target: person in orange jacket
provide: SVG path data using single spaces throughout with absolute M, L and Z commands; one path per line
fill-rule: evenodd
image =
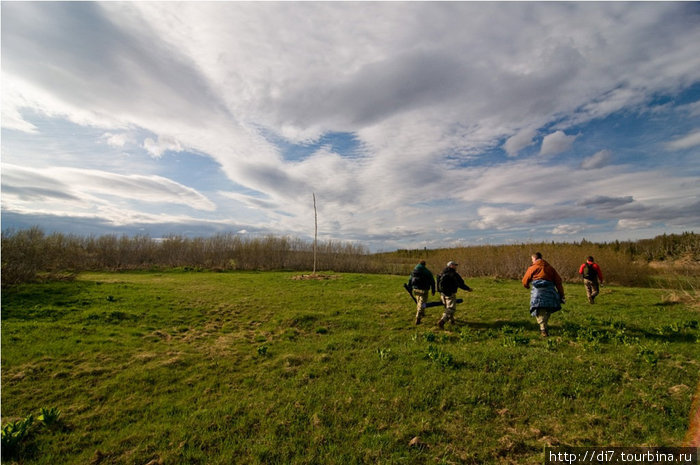
M 536 317 L 540 330 L 541 336 L 545 337 L 549 337 L 548 326 L 548 321 L 552 313 L 561 309 L 561 304 L 565 302 L 565 296 L 561 278 L 557 271 L 547 262 L 542 257 L 541 252 L 537 252 L 531 256 L 532 264 L 527 270 L 522 280 L 522 285 L 529 290 L 532 283 L 530 306 L 530 312 L 532 316 Z
M 597 264 L 592 256 L 588 256 L 586 263 L 582 264 L 579 270 L 579 274 L 583 275 L 584 284 L 588 300 L 590 304 L 594 304 L 595 297 L 599 294 L 599 284 L 603 284 L 603 275 L 600 266 Z

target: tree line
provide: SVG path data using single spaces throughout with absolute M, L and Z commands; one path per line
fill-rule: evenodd
M 297 238 L 272 236 L 254 237 L 225 233 L 205 238 L 190 238 L 176 235 L 155 239 L 145 236 L 119 236 L 115 235 L 87 236 L 57 233 L 46 234 L 41 228 L 35 227 L 23 230 L 2 232 L 2 286 L 43 279 L 54 279 L 85 271 L 109 271 L 174 269 L 227 271 L 238 270 L 278 270 L 309 271 L 314 265 L 313 242 Z M 433 272 L 439 272 L 450 259 L 460 263 L 459 272 L 464 276 L 486 276 L 509 279 L 519 279 L 530 264 L 530 254 L 538 250 L 560 273 L 565 281 L 579 280 L 578 268 L 588 255 L 593 255 L 601 265 L 608 281 L 628 285 L 646 285 L 655 271 L 648 265 L 651 260 L 674 260 L 682 258 L 696 263 L 700 257 L 700 236 L 692 232 L 679 235 L 665 235 L 645 240 L 598 244 L 585 241 L 578 243 L 548 243 L 465 247 L 427 250 L 400 250 L 389 253 L 370 253 L 364 245 L 330 240 L 317 243 L 317 269 L 339 272 L 384 273 L 407 275 L 419 259 L 425 259 Z

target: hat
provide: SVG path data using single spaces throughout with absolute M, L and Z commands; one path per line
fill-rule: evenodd
M 457 263 L 453 261 L 449 261 L 447 264 L 448 267 L 453 266 L 458 266 L 458 263 Z

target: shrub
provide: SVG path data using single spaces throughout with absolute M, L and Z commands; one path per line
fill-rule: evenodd
M 22 420 L 17 420 L 6 425 L 2 428 L 1 439 L 2 452 L 3 458 L 8 458 L 16 455 L 22 442 L 30 435 L 32 425 L 34 420 L 33 415 L 30 415 Z

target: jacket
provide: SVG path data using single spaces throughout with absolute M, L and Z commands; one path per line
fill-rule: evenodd
M 553 283 L 561 298 L 564 300 L 565 296 L 561 277 L 553 267 L 543 259 L 537 259 L 535 263 L 528 268 L 522 280 L 522 283 L 525 288 L 530 288 L 530 283 L 536 280 L 545 280 Z
M 450 267 L 446 267 L 441 273 L 440 284 L 440 292 L 445 295 L 455 295 L 458 289 L 462 289 L 467 291 L 471 291 L 471 287 L 467 286 L 462 277 L 458 274 L 456 270 Z
M 414 288 L 424 290 L 431 290 L 434 295 L 435 289 L 436 284 L 433 275 L 428 268 L 423 265 L 419 263 L 414 269 L 409 277 L 408 286 Z
M 553 282 L 546 280 L 539 279 L 532 281 L 532 286 L 530 304 L 530 312 L 532 316 L 537 316 L 537 310 L 541 308 L 549 310 L 551 312 L 555 312 L 561 309 L 561 296 L 557 291 Z
M 583 275 L 585 276 L 583 277 L 592 281 L 596 281 L 603 282 L 603 276 L 602 271 L 598 264 L 589 260 L 586 263 L 582 264 L 579 270 L 579 274 Z M 595 272 L 595 273 L 587 277 L 584 274 L 587 265 L 591 266 Z

